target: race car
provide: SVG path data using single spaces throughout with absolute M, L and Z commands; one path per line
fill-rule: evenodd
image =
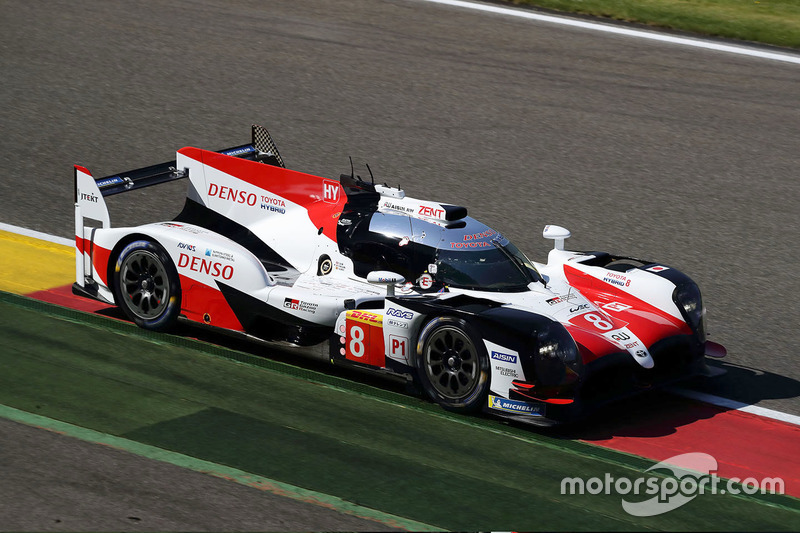
M 85 167 L 75 165 L 76 277 L 73 293 L 118 306 L 136 325 L 153 330 L 168 330 L 180 320 L 251 338 L 278 348 L 405 379 L 447 410 L 462 412 L 484 411 L 527 422 L 550 423 L 574 420 L 609 401 L 709 371 L 704 356 L 723 357 L 726 349 L 706 339 L 705 312 L 699 288 L 688 276 L 664 264 L 599 252 L 566 251 L 568 229 L 546 225 L 542 237 L 555 241 L 545 264 L 532 261 L 498 231 L 468 216 L 465 207 L 408 197 L 403 190 L 359 177 L 352 168 L 336 180 L 288 170 L 266 128 L 253 125 L 251 143 L 219 151 L 188 147 L 178 150 L 175 161 L 95 179 Z M 174 220 L 122 228 L 112 228 L 104 197 L 179 179 L 189 180 L 185 204 Z

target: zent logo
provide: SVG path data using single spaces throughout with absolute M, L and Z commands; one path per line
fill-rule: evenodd
M 331 181 L 323 181 L 323 201 L 331 203 L 336 203 L 339 197 L 340 187 L 339 183 Z
M 442 218 L 444 214 L 444 209 L 438 209 L 428 206 L 421 205 L 418 212 L 420 216 L 425 216 L 437 218 Z

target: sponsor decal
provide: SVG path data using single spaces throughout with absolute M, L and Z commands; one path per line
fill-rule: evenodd
M 294 299 L 290 298 L 285 298 L 283 306 L 288 309 L 297 310 L 314 314 L 318 308 L 318 304 Z
M 436 208 L 429 206 L 421 205 L 418 210 L 418 213 L 422 216 L 437 218 L 444 218 L 445 210 L 441 208 Z
M 81 200 L 94 203 L 98 203 L 99 198 L 95 194 L 87 193 L 82 193 L 78 190 L 80 200 Z
M 252 146 L 249 146 L 220 152 L 221 154 L 231 156 L 236 156 L 253 152 L 256 150 Z
M 286 210 L 285 202 L 283 199 L 270 196 L 266 195 L 260 195 L 260 209 L 283 214 L 284 214 Z
M 409 339 L 401 336 L 389 335 L 390 355 L 397 358 L 407 359 L 409 343 Z
M 386 320 L 386 326 L 403 329 L 408 329 L 409 327 L 409 323 L 391 318 Z
M 632 306 L 623 303 L 617 302 L 613 302 L 607 303 L 603 305 L 600 305 L 600 302 L 595 302 L 599 304 L 603 309 L 615 312 L 621 312 L 632 308 Z
M 616 286 L 627 287 L 631 285 L 631 280 L 625 276 L 614 272 L 606 272 L 603 281 Z
M 534 416 L 543 416 L 543 405 L 536 405 L 524 402 L 506 399 L 492 395 L 489 395 L 488 399 L 490 408 L 507 412 L 518 414 L 522 414 Z
M 386 313 L 387 315 L 407 320 L 411 320 L 414 316 L 413 312 L 409 311 L 402 310 L 394 308 L 389 308 Z
M 356 310 L 351 310 L 347 312 L 346 316 L 348 320 L 354 320 L 360 322 L 377 326 L 382 328 L 382 322 L 383 318 L 382 315 L 366 311 Z
M 209 197 L 216 197 L 228 201 L 244 205 L 253 206 L 260 204 L 261 209 L 282 214 L 285 213 L 286 204 L 283 199 L 275 197 L 269 195 L 257 194 L 244 189 L 238 189 L 211 183 L 207 193 Z
M 382 206 L 383 208 L 409 213 L 414 213 L 414 208 L 410 207 L 403 206 L 398 204 L 395 204 L 389 201 L 385 201 Z
M 339 198 L 340 188 L 340 184 L 334 181 L 324 180 L 323 183 L 323 201 L 330 203 L 336 203 Z
M 117 176 L 110 178 L 102 179 L 96 182 L 97 186 L 100 188 L 118 184 L 125 183 L 123 179 Z
M 426 290 L 431 288 L 433 284 L 433 278 L 428 274 L 424 274 L 419 278 L 418 283 L 421 288 Z
M 353 223 L 352 219 L 346 218 L 340 218 L 337 224 L 340 226 L 349 226 Z
M 576 313 L 585 310 L 589 309 L 590 306 L 587 304 L 582 304 L 575 307 L 571 307 L 569 310 L 570 313 Z
M 546 303 L 551 306 L 559 304 L 577 298 L 577 293 L 569 293 L 565 295 L 560 295 L 550 299 L 546 300 Z
M 195 245 L 187 244 L 188 243 L 179 242 L 177 246 L 179 250 L 180 249 L 183 249 L 195 252 L 197 250 L 196 249 Z
M 636 357 L 643 358 L 647 357 L 647 351 L 643 350 L 637 350 L 634 354 Z
M 656 265 L 646 269 L 646 270 L 657 273 L 657 272 L 661 272 L 669 269 L 669 267 L 664 266 L 660 265 Z
M 499 366 L 495 366 L 495 370 L 502 376 L 507 377 L 511 377 L 517 379 L 519 379 L 516 369 L 505 367 Z
M 180 253 L 178 264 L 178 268 L 187 268 L 193 271 L 206 274 L 216 278 L 221 278 L 229 281 L 234 275 L 234 267 L 231 265 L 222 265 L 221 263 L 194 256 L 190 256 L 184 253 Z
M 478 241 L 476 242 L 451 242 L 450 244 L 452 249 L 475 248 L 480 248 L 489 247 L 490 243 L 486 241 Z
M 515 355 L 503 353 L 502 352 L 492 351 L 491 354 L 491 358 L 499 361 L 513 364 L 517 364 L 517 356 Z
M 206 249 L 205 254 L 206 256 L 224 260 L 231 262 L 235 262 L 235 258 L 234 255 L 228 252 L 221 251 L 210 249 Z
M 252 206 L 256 205 L 258 198 L 257 194 L 241 189 L 236 189 L 211 183 L 207 194 L 211 197 L 215 197 L 236 203 Z
M 464 235 L 463 239 L 464 241 L 479 240 L 496 234 L 496 230 L 489 229 L 480 233 L 468 235 Z

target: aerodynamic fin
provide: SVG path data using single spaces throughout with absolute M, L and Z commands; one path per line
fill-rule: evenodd
M 252 127 L 252 146 L 257 150 L 256 160 L 269 164 L 285 168 L 284 162 L 277 149 L 275 144 L 266 128 L 254 124 Z

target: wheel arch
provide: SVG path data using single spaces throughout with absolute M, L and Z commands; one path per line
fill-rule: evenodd
M 106 278 L 111 286 L 111 284 L 117 269 L 119 256 L 126 246 L 137 240 L 146 240 L 154 243 L 163 248 L 164 248 L 163 244 L 157 239 L 144 233 L 134 232 L 123 237 L 115 244 L 110 253 L 107 267 Z M 115 299 L 118 298 L 113 288 L 109 287 L 114 295 Z M 118 305 L 119 305 L 119 302 L 114 302 Z

